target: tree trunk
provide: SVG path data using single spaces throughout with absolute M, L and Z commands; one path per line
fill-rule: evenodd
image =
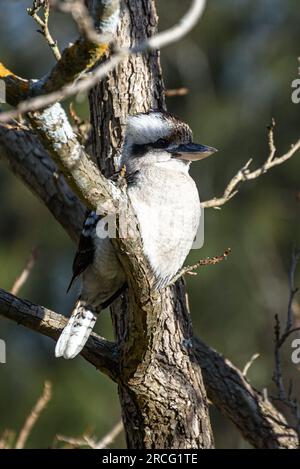
M 213 439 L 209 418 L 206 394 L 200 369 L 193 348 L 193 334 L 190 316 L 185 306 L 186 296 L 184 283 L 180 280 L 176 286 L 167 289 L 162 295 L 152 296 L 150 300 L 143 294 L 137 303 L 126 295 L 116 302 L 112 309 L 112 317 L 117 341 L 120 349 L 121 377 L 119 384 L 119 392 L 128 448 L 213 448 Z M 121 65 L 95 88 L 90 95 L 91 121 L 93 129 L 93 143 L 94 155 L 101 169 L 108 176 L 114 171 L 114 159 L 122 143 L 127 115 L 155 108 L 165 107 L 164 90 L 158 51 L 145 54 L 134 56 L 124 60 Z M 154 2 L 150 0 L 127 0 L 123 2 L 122 19 L 118 33 L 118 46 L 131 46 L 141 42 L 156 31 L 157 17 Z

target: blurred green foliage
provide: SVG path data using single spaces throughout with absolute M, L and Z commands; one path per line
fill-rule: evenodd
M 299 120 L 300 107 L 291 102 L 291 83 L 297 76 L 300 35 L 300 10 L 297 0 L 210 0 L 202 21 L 188 37 L 162 51 L 162 60 L 167 88 L 189 87 L 189 95 L 167 99 L 169 110 L 189 122 L 194 131 L 195 141 L 218 147 L 219 151 L 215 157 L 194 165 L 192 172 L 203 200 L 222 194 L 225 185 L 249 158 L 253 157 L 253 166 L 262 164 L 267 155 L 267 128 L 273 116 L 276 120 L 276 145 L 281 154 L 300 137 Z M 226 262 L 200 270 L 199 275 L 188 279 L 192 315 L 196 333 L 242 368 L 254 353 L 261 354 L 249 372 L 249 378 L 255 387 L 272 389 L 274 313 L 278 313 L 283 321 L 287 305 L 288 288 L 287 273 L 293 243 L 300 243 L 299 217 L 300 213 L 299 190 L 300 154 L 258 180 L 243 185 L 239 194 L 220 211 L 205 210 L 205 245 L 201 251 L 192 251 L 188 262 L 218 254 L 231 246 L 232 254 Z M 29 447 L 46 447 L 51 445 L 56 433 L 77 437 L 90 428 L 98 436 L 104 435 L 119 419 L 120 411 L 116 386 L 79 358 L 70 362 L 54 359 L 54 345 L 51 341 L 0 318 L 0 337 L 7 341 L 7 365 L 0 365 L 0 433 L 7 428 L 19 429 L 40 392 L 45 378 L 53 382 L 53 398 L 27 443 Z M 66 314 L 70 311 L 77 291 L 67 296 L 65 290 L 69 281 L 74 247 L 61 228 L 42 205 L 0 162 L 0 287 L 9 289 L 22 268 L 32 247 L 39 246 L 40 255 L 29 281 L 21 292 L 22 296 Z M 28 78 L 43 76 L 54 62 L 51 54 L 26 11 L 32 2 L 23 0 L 0 0 L 0 57 L 14 72 Z M 217 446 L 242 448 L 247 446 L 233 426 L 213 408 L 211 412 Z M 161 29 L 174 24 L 189 4 L 178 0 L 157 0 Z M 69 17 L 53 14 L 50 27 L 62 48 L 76 37 L 76 30 Z M 290 349 L 286 346 L 286 378 L 293 377 L 296 395 L 300 388 L 299 371 L 290 362 Z M 112 338 L 110 319 L 106 312 L 97 326 L 102 335 Z M 76 102 L 76 109 L 82 117 L 87 117 L 87 100 Z M 115 447 L 124 446 L 124 437 L 115 441 Z

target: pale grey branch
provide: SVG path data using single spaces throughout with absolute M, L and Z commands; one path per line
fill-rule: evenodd
M 58 90 L 51 93 L 38 96 L 19 103 L 15 110 L 10 111 L 0 114 L 0 122 L 6 122 L 24 113 L 36 111 L 75 95 L 75 94 L 87 92 L 100 81 L 107 76 L 109 72 L 115 69 L 117 65 L 123 61 L 127 57 L 133 54 L 141 53 L 148 50 L 161 48 L 180 39 L 192 29 L 200 18 L 204 10 L 206 1 L 202 0 L 194 0 L 188 12 L 176 26 L 163 33 L 160 33 L 132 48 L 122 48 L 106 62 L 100 65 L 92 72 L 86 73 L 82 79 L 74 83 L 68 84 Z
M 294 144 L 291 147 L 288 151 L 281 156 L 275 158 L 276 150 L 274 139 L 274 132 L 275 122 L 273 120 L 268 132 L 268 137 L 269 153 L 266 160 L 262 166 L 257 169 L 252 171 L 249 169 L 252 162 L 251 158 L 238 172 L 231 180 L 224 191 L 223 196 L 219 198 L 216 197 L 201 204 L 202 208 L 212 208 L 219 209 L 234 197 L 238 192 L 239 184 L 256 179 L 273 168 L 284 163 L 297 153 L 300 148 L 300 139 Z

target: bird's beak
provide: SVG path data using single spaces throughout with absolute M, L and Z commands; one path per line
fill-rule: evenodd
M 172 157 L 175 158 L 190 161 L 198 161 L 203 159 L 209 156 L 218 151 L 218 150 L 212 147 L 207 146 L 200 144 L 190 143 L 180 145 L 172 150 Z

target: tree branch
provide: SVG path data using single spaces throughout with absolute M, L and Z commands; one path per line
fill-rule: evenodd
M 56 60 L 59 61 L 61 58 L 61 54 L 57 42 L 53 40 L 52 36 L 49 29 L 49 21 L 50 7 L 49 0 L 45 0 L 42 5 L 38 3 L 34 2 L 32 8 L 27 9 L 28 14 L 34 19 L 41 28 L 41 30 L 38 30 L 45 38 Z M 42 19 L 38 13 L 41 7 L 43 5 L 44 15 Z
M 282 164 L 296 154 L 300 148 L 300 139 L 295 144 L 291 146 L 290 150 L 281 156 L 275 158 L 276 150 L 274 139 L 274 133 L 275 123 L 273 119 L 271 126 L 268 129 L 268 141 L 269 151 L 268 156 L 264 164 L 256 170 L 250 171 L 249 168 L 252 162 L 252 158 L 247 162 L 230 181 L 225 190 L 222 197 L 213 199 L 206 201 L 200 205 L 204 208 L 213 208 L 218 209 L 227 203 L 238 193 L 238 186 L 242 183 L 255 179 L 266 173 L 276 166 Z
M 21 299 L 1 289 L 0 290 L 0 315 L 16 322 L 32 330 L 40 333 L 57 341 L 62 330 L 65 326 L 67 322 L 65 317 L 41 306 L 31 303 L 30 301 Z M 115 381 L 117 380 L 118 372 L 118 362 L 117 358 L 118 354 L 116 345 L 94 334 L 93 334 L 81 354 L 86 360 L 94 365 L 98 369 Z
M 226 415 L 238 428 L 246 440 L 256 448 L 265 449 L 274 449 L 278 448 L 295 449 L 298 447 L 298 440 L 296 432 L 287 423 L 283 416 L 261 393 L 251 386 L 240 370 L 239 370 L 227 359 L 198 339 L 194 339 L 194 345 L 198 361 L 202 371 L 205 385 L 207 389 L 209 398 L 222 414 Z
M 196 345 L 196 353 L 200 367 L 205 369 L 205 380 L 211 398 L 220 409 L 233 420 L 243 433 L 245 437 L 257 447 L 294 447 L 294 431 L 288 429 L 284 419 L 269 402 L 266 403 L 259 393 L 253 389 L 245 379 L 241 380 L 238 371 L 226 360 L 207 347 L 202 348 Z M 56 157 L 67 174 L 71 171 L 74 183 L 81 176 L 85 177 L 84 170 L 94 171 L 87 156 L 81 153 L 78 142 L 74 140 L 66 119 L 59 107 L 48 112 L 47 117 L 51 122 L 45 122 L 45 116 L 38 116 L 37 121 L 33 124 L 37 130 L 43 133 L 46 129 L 54 134 L 54 139 L 49 142 L 49 148 L 52 154 L 56 152 Z M 65 319 L 53 312 L 24 300 L 18 299 L 0 290 L 0 313 L 5 316 L 43 334 L 56 339 L 65 323 Z M 118 381 L 118 352 L 115 345 L 93 335 L 83 352 L 83 356 L 91 363 L 115 380 Z M 21 94 L 28 95 L 28 84 L 25 80 L 19 79 L 4 68 L 0 68 L 0 73 L 7 78 L 7 87 L 13 91 L 19 90 L 19 99 Z M 78 191 L 86 202 L 86 196 L 93 206 L 99 194 L 92 194 L 92 202 L 88 193 L 89 181 L 85 181 Z M 102 179 L 95 181 L 93 176 L 93 181 L 100 184 L 100 188 L 104 185 L 108 192 L 107 197 L 116 196 L 111 194 L 114 190 L 111 186 L 107 187 Z M 258 428 L 257 422 L 265 429 L 264 433 L 260 430 L 257 437 L 255 430 L 250 436 L 247 427 Z M 76 229 L 76 236 L 73 231 L 73 239 L 77 236 L 77 223 L 71 222 L 68 228 L 69 232 Z M 58 115 L 62 121 L 63 133 L 55 125 Z M 75 161 L 67 158 L 68 152 L 74 150 Z M 53 173 L 45 168 L 43 172 L 50 178 Z M 64 190 L 62 211 L 68 203 L 64 198 L 66 193 Z M 142 296 L 149 297 L 149 292 L 146 286 Z M 209 368 L 214 360 L 217 362 L 216 369 Z M 222 387 L 226 373 L 230 377 L 225 382 L 226 386 Z M 68 143 L 64 142 L 70 138 L 72 147 L 67 148 Z M 66 154 L 60 154 L 60 147 L 62 143 L 63 150 Z M 28 169 L 25 164 L 25 173 L 28 178 Z M 75 205 L 77 208 L 78 200 L 75 196 Z M 77 165 L 79 160 L 81 165 L 79 171 Z M 203 355 L 210 361 L 205 363 Z M 143 326 L 143 316 L 139 325 Z M 61 215 L 61 224 L 65 223 Z M 53 193 L 56 198 L 57 188 Z M 242 416 L 245 411 L 246 419 Z M 268 437 L 267 429 L 271 432 Z M 46 198 L 47 194 L 40 195 Z M 241 398 L 239 393 L 244 394 Z M 68 214 L 63 217 L 68 218 Z
M 68 182 L 80 198 L 84 201 L 85 205 L 96 210 L 100 204 L 103 209 L 113 213 L 118 207 L 118 201 L 120 193 L 114 183 L 104 178 L 84 150 L 77 138 L 62 107 L 57 103 L 41 112 L 29 113 L 28 118 L 32 126 L 40 137 L 45 147 L 49 152 Z M 35 93 L 41 89 L 46 90 L 50 87 L 60 86 L 59 81 L 64 83 L 73 82 L 78 74 L 82 73 L 95 64 L 108 48 L 108 43 L 100 45 L 91 44 L 86 39 L 81 38 L 72 46 L 65 50 L 61 58 L 51 71 L 49 77 L 32 84 L 16 76 L 2 65 L 0 65 L 0 77 L 6 82 L 6 95 L 8 103 L 15 105 L 19 102 L 23 95 Z M 105 31 L 114 33 L 117 25 L 115 19 L 119 12 L 119 1 L 110 0 L 104 4 L 102 11 Z M 115 20 L 108 23 L 108 14 Z M 110 9 L 113 3 L 114 8 Z
M 296 432 L 288 426 L 286 420 L 278 410 L 255 389 L 249 383 L 238 369 L 227 360 L 200 340 L 195 337 L 193 344 L 195 355 L 203 374 L 204 382 L 208 392 L 208 396 L 215 406 L 237 426 L 247 441 L 257 448 L 296 448 L 298 443 Z M 53 339 L 57 340 L 63 327 L 66 323 L 66 319 L 61 315 L 45 308 L 34 304 L 27 300 L 20 299 L 0 289 L 0 315 Z M 119 378 L 118 349 L 116 345 L 92 333 L 92 335 L 81 354 L 88 362 L 117 382 Z
M 230 248 L 226 249 L 223 254 L 219 256 L 209 257 L 208 258 L 199 260 L 196 264 L 188 266 L 183 267 L 175 276 L 168 285 L 172 285 L 175 284 L 178 279 L 187 274 L 190 275 L 198 275 L 196 274 L 198 273 L 194 271 L 201 267 L 218 264 L 227 259 L 231 252 Z
M 85 434 L 81 438 L 68 437 L 61 435 L 56 436 L 57 440 L 66 443 L 74 448 L 80 448 L 87 447 L 91 449 L 104 449 L 109 447 L 117 437 L 124 429 L 123 421 L 121 419 L 112 429 L 109 433 L 104 436 L 100 441 L 97 441 L 95 437 Z
M 268 427 L 262 426 L 260 432 L 247 433 L 245 429 L 249 428 L 249 421 L 243 419 L 245 405 L 247 410 L 246 414 L 248 420 L 256 422 L 257 416 L 252 408 L 252 415 L 249 409 L 249 395 L 254 396 L 250 403 L 257 402 L 263 409 L 259 411 L 264 420 L 264 405 L 247 382 L 241 380 L 239 372 L 226 360 L 208 347 L 202 344 L 201 355 L 197 346 L 197 356 L 201 367 L 203 368 L 205 383 L 208 389 L 209 397 L 220 410 L 231 418 L 234 423 L 240 428 L 246 439 L 257 447 L 265 447 L 266 440 L 271 447 L 290 447 L 294 439 L 286 436 L 285 422 L 281 414 L 272 406 L 270 412 L 269 403 L 266 410 L 272 422 L 268 422 Z M 13 134 L 7 133 L 14 139 L 6 141 L 6 153 L 10 143 L 15 142 L 11 149 L 10 164 L 14 164 L 23 171 L 20 175 L 26 180 L 31 174 L 30 170 L 32 166 L 32 179 L 37 178 L 32 187 L 35 191 L 46 191 L 39 194 L 56 217 L 67 230 L 73 239 L 77 239 L 82 224 L 77 219 L 76 213 L 83 217 L 83 209 L 78 200 L 64 183 L 60 192 L 54 182 L 53 171 L 54 165 L 44 152 L 31 153 L 35 142 L 32 132 L 13 129 Z M 12 312 L 16 314 L 16 310 L 9 308 L 10 312 L 9 316 L 3 312 L 3 302 L 0 301 L 0 310 L 2 314 L 46 335 L 52 337 L 58 337 L 61 321 L 66 322 L 62 317 L 35 305 L 32 310 L 24 300 L 18 300 L 17 306 L 26 306 L 27 314 L 24 322 L 24 313 L 11 317 Z M 91 339 L 96 340 L 96 344 L 83 352 L 88 354 L 87 359 L 99 369 L 106 372 L 108 367 L 103 367 L 103 359 L 102 355 L 103 343 L 98 344 L 97 339 Z M 224 381 L 224 375 L 235 376 L 238 372 L 238 385 L 236 394 L 230 385 L 230 381 Z M 28 321 L 28 314 L 33 315 L 36 307 L 44 319 L 42 323 L 36 319 Z M 24 144 L 29 150 L 28 155 L 23 152 L 23 147 L 20 142 L 25 138 Z M 266 428 L 271 428 L 272 437 L 268 441 Z M 37 185 L 41 182 L 41 175 L 48 180 L 46 184 Z M 216 369 L 209 368 L 216 359 Z M 50 332 L 48 322 L 48 317 L 52 318 Z M 115 360 L 113 366 L 109 369 L 115 369 L 116 365 Z M 56 212 L 60 206 L 60 213 Z M 224 389 L 224 382 L 228 383 Z M 276 434 L 278 424 L 280 428 Z M 273 435 L 280 434 L 280 438 Z M 274 421 L 274 426 L 270 425 Z
M 100 18 L 100 22 L 96 21 L 96 27 L 99 31 L 99 32 L 95 29 L 93 20 L 85 3 L 85 0 L 64 0 L 63 2 L 60 0 L 50 0 L 51 6 L 64 13 L 70 14 L 73 18 L 82 36 L 88 41 L 97 44 L 109 42 L 113 39 L 113 33 L 118 23 L 120 11 L 119 4 L 119 0 L 111 0 L 106 2 L 95 0 L 102 5 L 98 10 L 98 12 L 93 15 L 96 18 Z
M 44 388 L 43 393 L 38 400 L 31 411 L 24 424 L 21 430 L 15 445 L 15 449 L 23 449 L 30 434 L 34 426 L 38 420 L 41 414 L 48 404 L 51 399 L 52 395 L 52 385 L 48 380 L 44 384 Z
M 27 281 L 29 277 L 31 272 L 34 267 L 38 257 L 38 252 L 37 248 L 33 248 L 31 251 L 29 258 L 28 258 L 24 267 L 21 273 L 16 279 L 10 291 L 12 295 L 17 295 L 21 289 Z
M 101 58 L 109 45 L 97 45 L 90 43 L 91 50 L 86 50 L 86 44 L 83 45 L 80 39 L 74 45 L 64 51 L 61 59 L 50 73 L 46 79 L 34 85 L 34 90 L 39 91 L 39 96 L 21 102 L 16 106 L 16 110 L 5 112 L 0 115 L 0 122 L 6 122 L 24 113 L 33 112 L 54 104 L 79 93 L 87 92 L 94 86 L 119 64 L 126 57 L 153 49 L 159 49 L 179 40 L 187 34 L 195 25 L 199 20 L 203 13 L 206 4 L 206 0 L 193 0 L 191 7 L 186 14 L 177 25 L 164 32 L 160 33 L 132 48 L 123 48 L 103 64 L 99 65 L 93 72 L 86 74 L 83 80 L 74 82 L 78 76 L 91 67 Z M 48 93 L 44 95 L 41 91 Z
M 6 126 L 0 124 L 0 156 L 8 165 L 12 171 L 43 203 L 62 226 L 73 240 L 77 242 L 81 231 L 86 209 L 66 183 L 63 176 L 59 173 L 57 167 L 53 162 L 48 153 L 42 145 L 35 133 L 28 129 L 25 125 L 17 124 Z
M 77 138 L 70 124 L 66 114 L 60 104 L 56 104 L 40 113 L 38 112 L 29 115 L 30 122 L 35 131 L 38 133 L 44 146 L 49 152 L 70 186 L 87 207 L 97 210 L 101 208 L 102 213 L 115 213 L 119 208 L 121 193 L 117 186 L 111 181 L 105 178 L 87 154 Z
M 199 363 L 203 370 L 205 382 L 210 398 L 218 408 L 234 422 L 248 441 L 256 447 L 284 447 L 295 447 L 293 433 L 288 430 L 288 437 L 286 431 L 286 423 L 282 415 L 269 403 L 264 406 L 264 401 L 260 394 L 253 390 L 247 381 L 241 379 L 240 373 L 230 362 L 201 342 L 201 348 L 197 342 L 196 352 Z M 17 126 L 7 129 L 0 126 L 0 148 L 2 153 L 16 173 L 35 191 L 58 220 L 65 228 L 73 239 L 77 239 L 81 227 L 84 211 L 79 201 L 61 178 L 58 187 L 52 174 L 57 170 L 51 160 L 32 132 Z M 17 300 L 17 306 L 27 310 L 24 321 L 24 312 L 18 312 L 10 306 L 3 310 L 3 299 L 0 306 L 0 313 L 50 337 L 58 338 L 60 324 L 65 323 L 64 318 L 35 305 L 31 310 L 31 304 L 22 300 Z M 108 352 L 106 341 L 98 343 L 95 337 L 95 346 L 90 347 L 83 353 L 88 353 L 87 360 L 93 364 L 99 369 L 106 372 L 107 367 L 103 367 L 103 362 L 110 363 L 101 355 L 104 349 L 104 355 Z M 28 316 L 33 316 L 36 307 L 40 312 L 40 316 L 45 318 L 43 322 L 35 317 L 28 322 Z M 256 412 L 259 408 L 259 422 L 264 422 L 265 415 L 268 415 L 267 425 L 256 425 L 257 417 Z M 49 333 L 48 317 L 52 318 L 50 331 Z M 110 369 L 117 369 L 115 359 Z M 109 351 L 115 352 L 114 346 L 109 345 Z M 268 437 L 268 428 L 271 432 L 271 437 Z M 255 432 L 251 432 L 251 428 L 256 428 Z M 9 301 L 14 302 L 11 295 Z M 11 314 L 6 314 L 9 309 Z M 230 379 L 224 379 L 228 375 Z

